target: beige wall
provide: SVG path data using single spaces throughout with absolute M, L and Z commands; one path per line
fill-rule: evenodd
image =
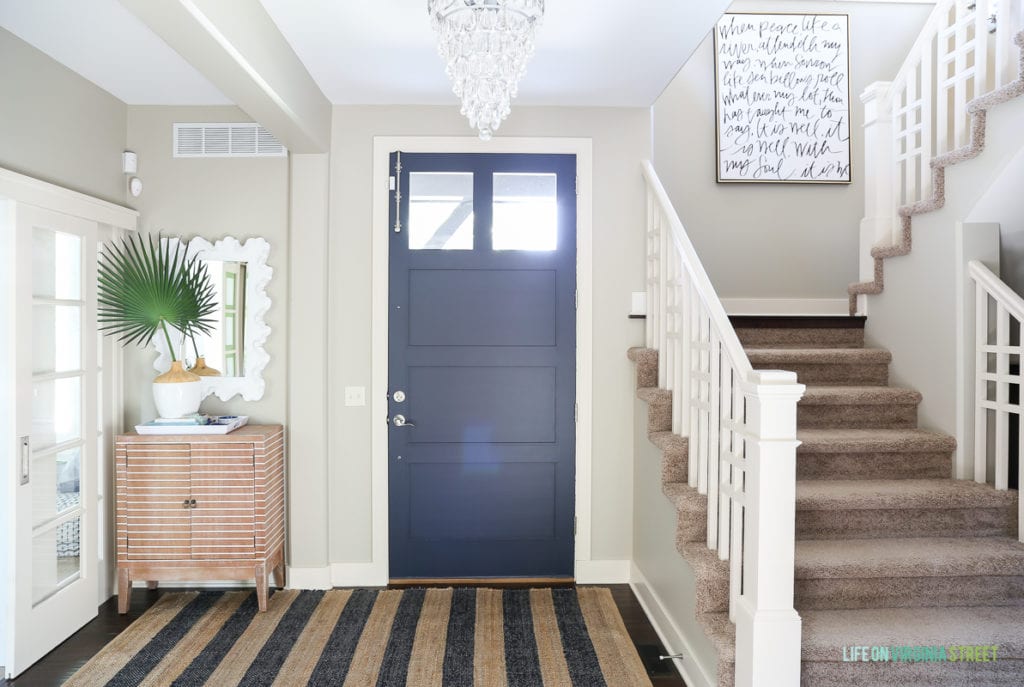
M 370 386 L 372 312 L 370 299 L 372 146 L 374 136 L 458 136 L 473 135 L 454 107 L 336 107 L 330 171 L 329 267 L 327 281 L 317 286 L 327 295 L 329 399 L 326 416 L 329 432 L 327 506 L 322 508 L 324 483 L 317 479 L 316 461 L 292 454 L 291 461 L 309 463 L 309 478 L 290 484 L 291 507 L 300 506 L 305 523 L 329 522 L 329 552 L 324 552 L 320 528 L 292 529 L 291 562 L 299 567 L 371 560 L 370 425 L 369 407 L 345 407 L 340 393 L 344 386 Z M 519 108 L 502 130 L 504 135 L 590 137 L 594 147 L 594 441 L 592 558 L 628 560 L 632 544 L 632 473 L 631 370 L 624 351 L 641 340 L 642 326 L 626 319 L 630 292 L 643 286 L 642 214 L 645 201 L 638 163 L 650 155 L 649 113 L 646 109 Z M 303 313 L 288 306 L 288 244 L 301 245 L 306 228 L 288 229 L 289 169 L 285 159 L 176 159 L 171 156 L 171 123 L 178 121 L 246 121 L 250 118 L 236 108 L 129 107 L 127 145 L 139 154 L 139 172 L 146 189 L 133 204 L 142 214 L 141 230 L 187 237 L 262 236 L 270 240 L 274 277 L 270 288 L 272 333 L 266 347 L 271 356 L 265 399 L 255 402 L 206 400 L 204 411 L 247 413 L 256 421 L 288 422 L 287 323 Z M 148 384 L 127 385 L 126 421 L 131 423 L 154 415 Z M 154 354 L 131 349 L 127 357 L 128 379 L 150 379 Z M 302 315 L 310 341 L 323 335 L 324 322 Z M 292 385 L 292 405 L 303 398 L 303 390 Z M 315 290 L 306 278 L 303 290 Z
M 859 226 L 863 213 L 863 112 L 858 96 L 870 82 L 893 79 L 933 7 L 927 4 L 909 4 L 780 0 L 770 4 L 771 11 L 805 13 L 846 13 L 850 15 L 853 183 L 846 185 L 762 184 L 752 183 L 716 184 L 716 152 L 713 43 L 710 34 L 654 105 L 654 164 L 719 294 L 726 298 L 844 298 L 847 284 L 857 279 Z M 729 9 L 735 12 L 766 12 L 766 2 L 738 0 Z
M 646 402 L 637 399 L 634 404 L 635 419 L 634 514 L 634 527 L 633 563 L 644 578 L 634 580 L 637 595 L 648 607 L 652 620 L 664 631 L 666 654 L 684 653 L 683 667 L 689 673 L 683 676 L 689 685 L 717 684 L 717 653 L 698 618 L 698 582 L 691 564 L 677 552 L 676 541 L 678 515 L 674 503 L 664 495 L 662 481 L 662 452 L 649 440 L 647 432 L 649 407 Z
M 641 343 L 642 325 L 627 319 L 630 291 L 642 289 L 644 192 L 638 164 L 650 154 L 649 110 L 641 109 L 589 108 L 521 108 L 515 108 L 500 135 L 535 137 L 587 137 L 593 139 L 594 173 L 594 349 L 593 522 L 592 559 L 629 559 L 632 547 L 632 369 L 624 354 L 629 346 Z M 339 395 L 345 385 L 369 387 L 372 358 L 387 352 L 371 350 L 370 323 L 375 314 L 371 310 L 371 183 L 386 183 L 386 179 L 371 179 L 373 136 L 466 136 L 472 133 L 454 105 L 450 107 L 335 107 L 332 145 L 330 245 L 331 265 L 330 302 L 331 381 L 334 388 L 330 410 L 331 447 L 330 458 L 330 560 L 335 563 L 365 561 L 371 559 L 370 425 L 382 419 L 370 417 L 369 407 L 345 407 Z
M 125 202 L 125 178 L 121 171 L 121 154 L 125 147 L 126 107 L 124 103 L 0 27 L 0 156 L 0 167 L 120 204 Z
M 275 272 L 267 291 L 272 303 L 266 319 L 272 331 L 265 346 L 271 359 L 264 373 L 267 388 L 261 401 L 245 402 L 238 397 L 225 403 L 213 396 L 203 401 L 202 410 L 215 414 L 249 414 L 253 423 L 264 422 L 283 423 L 286 419 L 287 381 L 288 189 L 289 171 L 287 158 L 260 158 L 196 159 L 172 157 L 172 124 L 176 122 L 214 122 L 253 121 L 236 107 L 178 107 L 132 106 L 128 108 L 127 146 L 138 154 L 139 165 L 138 176 L 144 181 L 144 191 L 128 204 L 140 211 L 140 232 L 182 237 L 186 241 L 197 235 L 212 241 L 231 235 L 242 241 L 251 237 L 264 237 L 270 244 L 269 264 Z M 126 427 L 156 417 L 149 381 L 154 377 L 155 351 L 130 346 L 126 351 L 125 417 Z

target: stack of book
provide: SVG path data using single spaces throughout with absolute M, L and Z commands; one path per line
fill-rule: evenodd
M 134 426 L 138 434 L 185 435 L 192 434 L 225 434 L 247 424 L 248 416 L 214 416 L 202 414 L 194 414 L 180 418 L 158 418 L 150 422 Z

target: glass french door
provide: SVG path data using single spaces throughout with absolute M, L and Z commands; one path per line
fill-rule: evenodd
M 13 411 L 13 504 L 10 542 L 9 616 L 13 621 L 9 629 L 6 670 L 11 677 L 19 674 L 94 617 L 99 603 L 97 505 L 101 415 L 99 375 L 101 354 L 96 329 L 96 259 L 98 227 L 97 223 L 19 203 L 6 230 L 13 230 L 13 261 L 4 269 L 12 269 L 13 287 L 8 306 L 13 316 L 11 369 L 6 375 Z

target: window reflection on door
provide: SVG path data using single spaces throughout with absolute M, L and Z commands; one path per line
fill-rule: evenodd
M 441 249 L 446 250 L 470 250 L 474 249 L 473 234 L 474 215 L 473 210 L 473 174 L 458 172 L 416 172 L 410 174 L 409 185 L 410 192 L 408 222 L 409 250 Z
M 493 178 L 492 240 L 494 250 L 553 251 L 557 249 L 558 221 L 557 186 L 557 175 L 552 173 L 494 173 Z
M 83 241 L 79 236 L 35 226 L 32 241 L 32 352 L 31 427 L 32 555 L 32 605 L 37 605 L 81 576 L 82 474 L 85 371 L 83 367 Z

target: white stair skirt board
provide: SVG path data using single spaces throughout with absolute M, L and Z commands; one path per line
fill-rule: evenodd
M 625 584 L 630 582 L 632 562 L 628 560 L 576 560 L 575 565 L 575 579 L 578 584 Z
M 765 299 L 721 298 L 722 303 L 728 315 L 747 315 L 770 316 L 774 315 L 791 316 L 848 316 L 848 299 L 841 298 L 833 299 Z
M 636 563 L 631 563 L 631 577 L 630 586 L 647 617 L 666 650 L 666 655 L 683 654 L 683 659 L 671 659 L 687 685 L 691 687 L 714 687 L 717 683 L 713 679 L 708 667 L 696 660 L 696 655 L 691 646 Z

